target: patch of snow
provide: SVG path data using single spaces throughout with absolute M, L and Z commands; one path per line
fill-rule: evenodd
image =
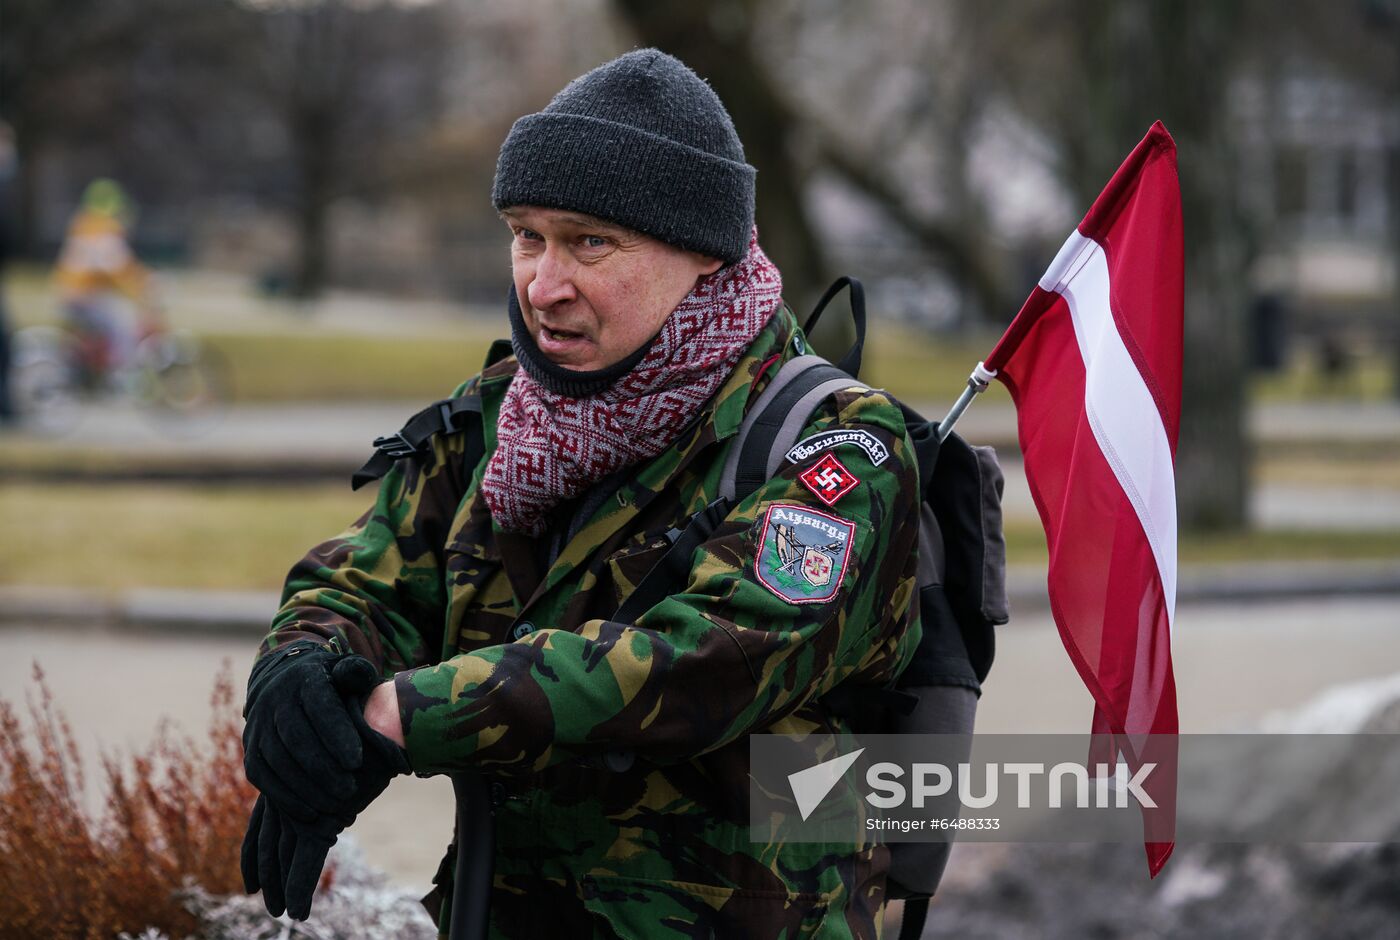
M 1400 700 L 1400 674 L 1342 685 L 1324 691 L 1295 710 L 1270 712 L 1261 720 L 1260 729 L 1263 733 L 1286 734 L 1357 734 L 1386 707 Z

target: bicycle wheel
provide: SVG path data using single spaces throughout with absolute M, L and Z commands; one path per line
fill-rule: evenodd
M 139 390 L 144 403 L 150 406 L 164 427 L 188 433 L 208 430 L 224 416 L 229 400 L 229 371 L 224 360 L 213 351 L 202 346 L 195 337 L 185 333 L 166 333 L 148 337 L 139 344 L 135 358 L 140 374 Z
M 13 337 L 13 357 L 11 367 L 11 392 L 16 412 L 26 427 L 38 433 L 51 436 L 60 436 L 71 432 L 79 422 L 80 415 L 81 389 L 73 362 L 71 343 L 63 331 L 52 327 L 36 326 L 18 330 Z

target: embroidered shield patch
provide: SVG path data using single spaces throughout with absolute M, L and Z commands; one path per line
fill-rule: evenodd
M 855 523 L 803 506 L 774 505 L 769 507 L 761 522 L 759 546 L 755 562 L 755 574 L 760 583 L 782 599 L 795 604 L 824 603 L 835 596 L 844 578 L 854 541 Z
M 837 501 L 860 482 L 833 454 L 827 453 L 815 464 L 798 476 L 801 482 L 828 506 L 834 506 Z

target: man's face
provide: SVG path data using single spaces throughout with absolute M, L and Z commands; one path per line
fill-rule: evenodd
M 668 245 L 660 241 L 580 213 L 545 208 L 515 206 L 500 213 L 513 233 L 511 258 L 514 283 L 526 327 L 544 355 L 555 364 L 576 371 L 594 371 L 619 363 L 657 333 L 668 316 L 694 287 L 697 279 L 721 268 L 722 261 Z

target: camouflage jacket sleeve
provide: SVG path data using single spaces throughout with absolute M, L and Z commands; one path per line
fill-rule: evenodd
M 259 653 L 264 654 L 293 640 L 304 639 L 333 644 L 368 657 L 387 676 L 404 669 L 436 661 L 441 648 L 446 596 L 441 569 L 447 532 L 464 489 L 463 435 L 435 435 L 431 453 L 418 460 L 399 460 L 381 481 L 374 505 L 346 531 L 315 547 L 291 569 L 284 587 L 282 603 Z M 470 392 L 472 381 L 454 391 L 454 397 Z
M 476 765 L 507 772 L 535 772 L 559 761 L 623 748 L 657 764 L 686 760 L 775 723 L 850 675 L 873 681 L 891 678 L 910 648 L 907 611 L 913 589 L 917 528 L 917 473 L 899 410 L 880 392 L 849 392 L 836 395 L 837 406 L 805 430 L 808 435 L 833 428 L 852 429 L 874 452 L 847 445 L 783 467 L 779 474 L 735 508 L 693 556 L 688 585 L 637 618 L 635 625 L 592 619 L 576 631 L 543 628 L 512 642 L 457 655 L 439 664 L 407 671 L 396 678 L 410 762 L 417 772 L 438 772 Z M 833 454 L 855 485 L 829 506 L 799 476 Z M 805 562 L 814 566 L 805 581 L 799 567 Z

